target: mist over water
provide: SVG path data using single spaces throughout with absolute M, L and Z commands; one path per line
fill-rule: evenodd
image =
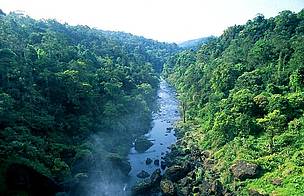
M 67 195 L 78 196 L 123 196 L 130 195 L 126 190 L 128 178 L 124 172 L 120 168 L 116 163 L 115 160 L 122 165 L 121 160 L 126 161 L 119 154 L 115 153 L 110 153 L 104 150 L 108 148 L 106 147 L 111 140 L 110 139 L 115 136 L 106 136 L 97 134 L 93 134 L 87 142 L 91 149 L 94 148 L 94 153 L 88 154 L 85 159 L 79 162 L 76 166 L 76 170 L 81 172 L 76 174 L 78 181 L 77 185 L 73 187 L 71 192 Z M 85 169 L 89 167 L 89 172 Z
M 125 180 L 123 180 L 124 176 L 120 172 L 116 170 L 112 170 L 112 173 L 98 176 L 92 177 L 90 185 L 90 190 L 87 196 L 126 196 L 131 194 L 126 191 L 126 188 L 127 184 Z
M 152 127 L 149 132 L 145 134 L 145 137 L 153 142 L 153 145 L 146 151 L 142 153 L 137 152 L 134 147 L 131 148 L 128 156 L 128 160 L 130 163 L 132 168 L 128 177 L 124 174 L 111 163 L 111 161 L 96 161 L 83 185 L 83 187 L 78 188 L 84 190 L 84 192 L 76 195 L 94 196 L 126 196 L 131 195 L 131 188 L 136 182 L 141 181 L 136 175 L 142 170 L 146 171 L 151 175 L 156 169 L 160 168 L 160 165 L 155 165 L 152 163 L 148 165 L 145 162 L 148 157 L 153 160 L 158 160 L 161 162 L 166 153 L 170 152 L 169 147 L 176 142 L 175 132 L 172 129 L 175 123 L 179 118 L 178 106 L 179 102 L 176 98 L 176 94 L 166 81 L 161 80 L 159 89 L 157 95 L 157 103 L 158 109 L 153 114 L 153 119 L 151 123 Z M 100 149 L 104 149 L 104 138 L 97 135 L 95 135 L 90 138 L 94 143 L 96 150 Z M 100 155 L 104 154 L 100 151 Z

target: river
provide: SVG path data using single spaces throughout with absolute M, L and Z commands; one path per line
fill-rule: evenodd
M 160 82 L 160 86 L 157 95 L 157 104 L 158 108 L 153 114 L 152 129 L 145 135 L 147 139 L 153 142 L 153 145 L 149 149 L 142 153 L 137 152 L 133 146 L 130 151 L 128 158 L 131 165 L 132 169 L 129 174 L 130 178 L 128 185 L 129 189 L 133 185 L 140 180 L 136 175 L 143 170 L 150 174 L 158 168 L 160 168 L 160 165 L 155 165 L 154 160 L 159 160 L 160 163 L 165 154 L 169 152 L 169 147 L 176 142 L 177 139 L 173 128 L 175 123 L 179 120 L 180 116 L 178 109 L 179 103 L 177 99 L 175 90 L 163 79 Z M 153 160 L 151 164 L 146 165 L 146 159 L 149 158 Z
M 151 130 L 144 136 L 149 140 L 153 142 L 152 146 L 144 152 L 141 153 L 136 151 L 135 147 L 131 147 L 128 157 L 132 169 L 131 170 L 127 179 L 124 178 L 120 172 L 111 169 L 111 165 L 108 165 L 111 174 L 93 176 L 88 180 L 88 184 L 83 189 L 89 192 L 88 196 L 127 196 L 131 194 L 131 187 L 138 181 L 143 180 L 139 178 L 136 175 L 143 170 L 147 172 L 151 175 L 153 171 L 162 167 L 159 165 L 155 165 L 154 160 L 158 160 L 161 164 L 162 159 L 170 150 L 170 146 L 176 143 L 177 139 L 173 128 L 175 123 L 179 120 L 180 116 L 178 109 L 179 103 L 176 97 L 176 92 L 165 80 L 161 79 L 159 88 L 157 94 L 156 109 L 152 115 Z M 148 158 L 153 159 L 152 163 L 147 165 L 145 160 Z M 78 193 L 74 195 L 87 195 Z M 165 170 L 161 170 L 163 174 Z M 79 190 L 82 190 L 81 186 Z

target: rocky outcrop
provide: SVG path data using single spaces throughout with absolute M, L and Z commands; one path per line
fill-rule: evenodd
M 154 165 L 159 166 L 160 162 L 157 158 L 155 161 L 154 159 Z
M 131 166 L 129 162 L 128 161 L 117 154 L 113 153 L 112 153 L 110 154 L 109 154 L 107 158 L 110 162 L 113 167 L 119 169 L 123 174 L 128 175 L 128 174 L 131 170 Z
M 148 166 L 150 164 L 154 161 L 150 158 L 147 158 L 145 162 Z
M 6 172 L 6 182 L 8 191 L 12 190 L 15 191 L 21 191 L 27 193 L 27 195 L 31 195 L 35 196 L 44 195 L 49 196 L 54 195 L 58 192 L 62 192 L 63 188 L 56 183 L 55 181 L 48 177 L 38 172 L 32 168 L 22 164 L 18 164 L 14 163 L 16 164 L 11 164 L 8 168 Z
M 164 181 L 163 179 L 160 183 L 160 188 L 163 194 L 166 195 L 170 196 L 175 194 L 175 190 L 173 182 L 169 180 L 165 179 Z
M 161 170 L 160 169 L 156 169 L 151 175 L 150 180 L 151 178 L 151 183 L 156 186 L 159 185 L 160 182 L 162 178 L 161 174 Z
M 224 190 L 223 191 L 223 186 L 221 182 L 219 180 L 215 180 L 211 185 L 210 190 L 211 194 L 214 195 L 222 195 L 222 194 Z
M 166 133 L 171 133 L 171 132 L 173 129 L 173 127 L 169 127 L 165 129 L 167 130 Z
M 145 180 L 140 182 L 134 185 L 131 190 L 132 191 L 132 195 L 149 195 L 151 189 L 153 185 L 151 182 L 151 179 L 147 179 Z
M 165 170 L 166 166 L 166 162 L 165 161 L 161 161 L 161 162 L 160 166 L 161 164 L 161 169 Z
M 137 177 L 140 178 L 146 178 L 150 176 L 151 175 L 147 172 L 143 170 L 137 174 Z
M 240 160 L 242 161 L 237 161 L 236 163 L 232 165 L 230 169 L 233 175 L 236 179 L 238 179 L 242 181 L 248 179 L 250 179 L 258 177 L 259 173 L 260 173 L 261 169 L 258 165 L 244 161 Z
M 190 163 L 187 163 L 183 165 L 174 165 L 170 167 L 165 171 L 164 178 L 171 180 L 172 182 L 176 182 L 181 179 L 185 177 L 191 170 L 191 166 Z
M 156 190 L 157 193 L 159 188 L 159 184 L 162 178 L 161 174 L 161 170 L 160 169 L 156 169 L 151 175 L 149 179 L 146 179 L 134 185 L 131 190 L 133 195 L 148 195 Z
M 172 151 L 165 157 L 165 161 L 168 166 L 162 179 L 166 179 L 172 182 L 174 187 L 175 192 L 174 194 L 182 196 L 195 195 L 215 195 L 219 196 L 226 195 L 224 196 L 234 195 L 229 190 L 225 189 L 221 182 L 220 183 L 219 174 L 214 166 L 218 161 L 213 157 L 209 151 L 202 151 L 196 147 L 186 145 L 186 147 L 182 145 L 183 141 L 180 141 L 178 145 L 173 145 L 171 149 Z
M 283 182 L 284 181 L 280 178 L 274 178 L 276 179 L 272 179 L 271 183 L 276 186 L 281 186 Z
M 153 144 L 154 143 L 149 140 L 143 137 L 136 139 L 135 144 L 135 150 L 138 152 L 144 152 L 150 148 Z
M 255 190 L 254 191 L 253 189 L 249 190 L 249 194 L 248 192 L 249 196 L 265 196 L 265 195 Z

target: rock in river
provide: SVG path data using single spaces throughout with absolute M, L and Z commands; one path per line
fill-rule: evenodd
M 156 169 L 152 174 L 150 178 L 151 179 L 151 183 L 154 185 L 158 185 L 160 182 L 162 177 L 161 174 L 161 170 L 160 169 Z
M 132 195 L 150 195 L 152 189 L 158 187 L 162 177 L 161 175 L 161 171 L 160 169 L 156 169 L 152 174 L 149 179 L 146 179 L 140 182 L 139 182 L 132 187 Z
M 153 161 L 151 158 L 147 158 L 145 162 L 147 166 L 148 165 L 151 164 Z
M 166 162 L 165 161 L 161 161 L 161 169 L 165 170 L 164 169 L 166 168 Z
M 144 152 L 150 148 L 153 144 L 152 142 L 144 137 L 140 137 L 142 138 L 138 138 L 135 142 L 135 150 L 138 152 Z
M 157 158 L 155 161 L 154 159 L 154 165 L 159 166 L 160 162 Z
M 170 133 L 173 129 L 173 127 L 169 127 L 165 129 L 167 130 L 166 133 Z
M 143 170 L 137 174 L 137 177 L 140 178 L 146 178 L 150 176 L 151 175 L 147 172 Z
M 144 195 L 149 194 L 151 187 L 152 189 L 152 184 L 150 179 L 147 179 L 143 181 L 139 183 L 138 183 L 133 186 L 131 192 L 132 190 L 132 195 Z
M 131 166 L 129 162 L 126 159 L 119 155 L 115 153 L 110 153 L 107 155 L 107 159 L 111 162 L 111 165 L 116 169 L 117 169 L 121 170 L 124 174 L 128 175 L 128 174 L 131 170 Z

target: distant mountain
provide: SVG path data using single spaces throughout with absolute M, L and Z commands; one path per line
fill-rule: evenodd
M 200 47 L 201 45 L 206 44 L 211 40 L 215 38 L 215 36 L 207 36 L 209 37 L 205 37 L 191 40 L 185 41 L 181 43 L 178 44 L 179 47 L 186 49 L 196 49 Z
M 0 17 L 2 15 L 6 15 L 2 10 L 1 8 L 0 10 Z
M 102 31 L 103 36 L 120 44 L 126 54 L 132 54 L 136 53 L 138 58 L 143 61 L 151 63 L 157 72 L 162 72 L 163 64 L 167 61 L 169 57 L 181 50 L 180 49 L 177 44 L 173 43 L 160 42 L 150 39 L 148 39 L 142 36 L 137 36 L 130 33 L 110 31 Z

